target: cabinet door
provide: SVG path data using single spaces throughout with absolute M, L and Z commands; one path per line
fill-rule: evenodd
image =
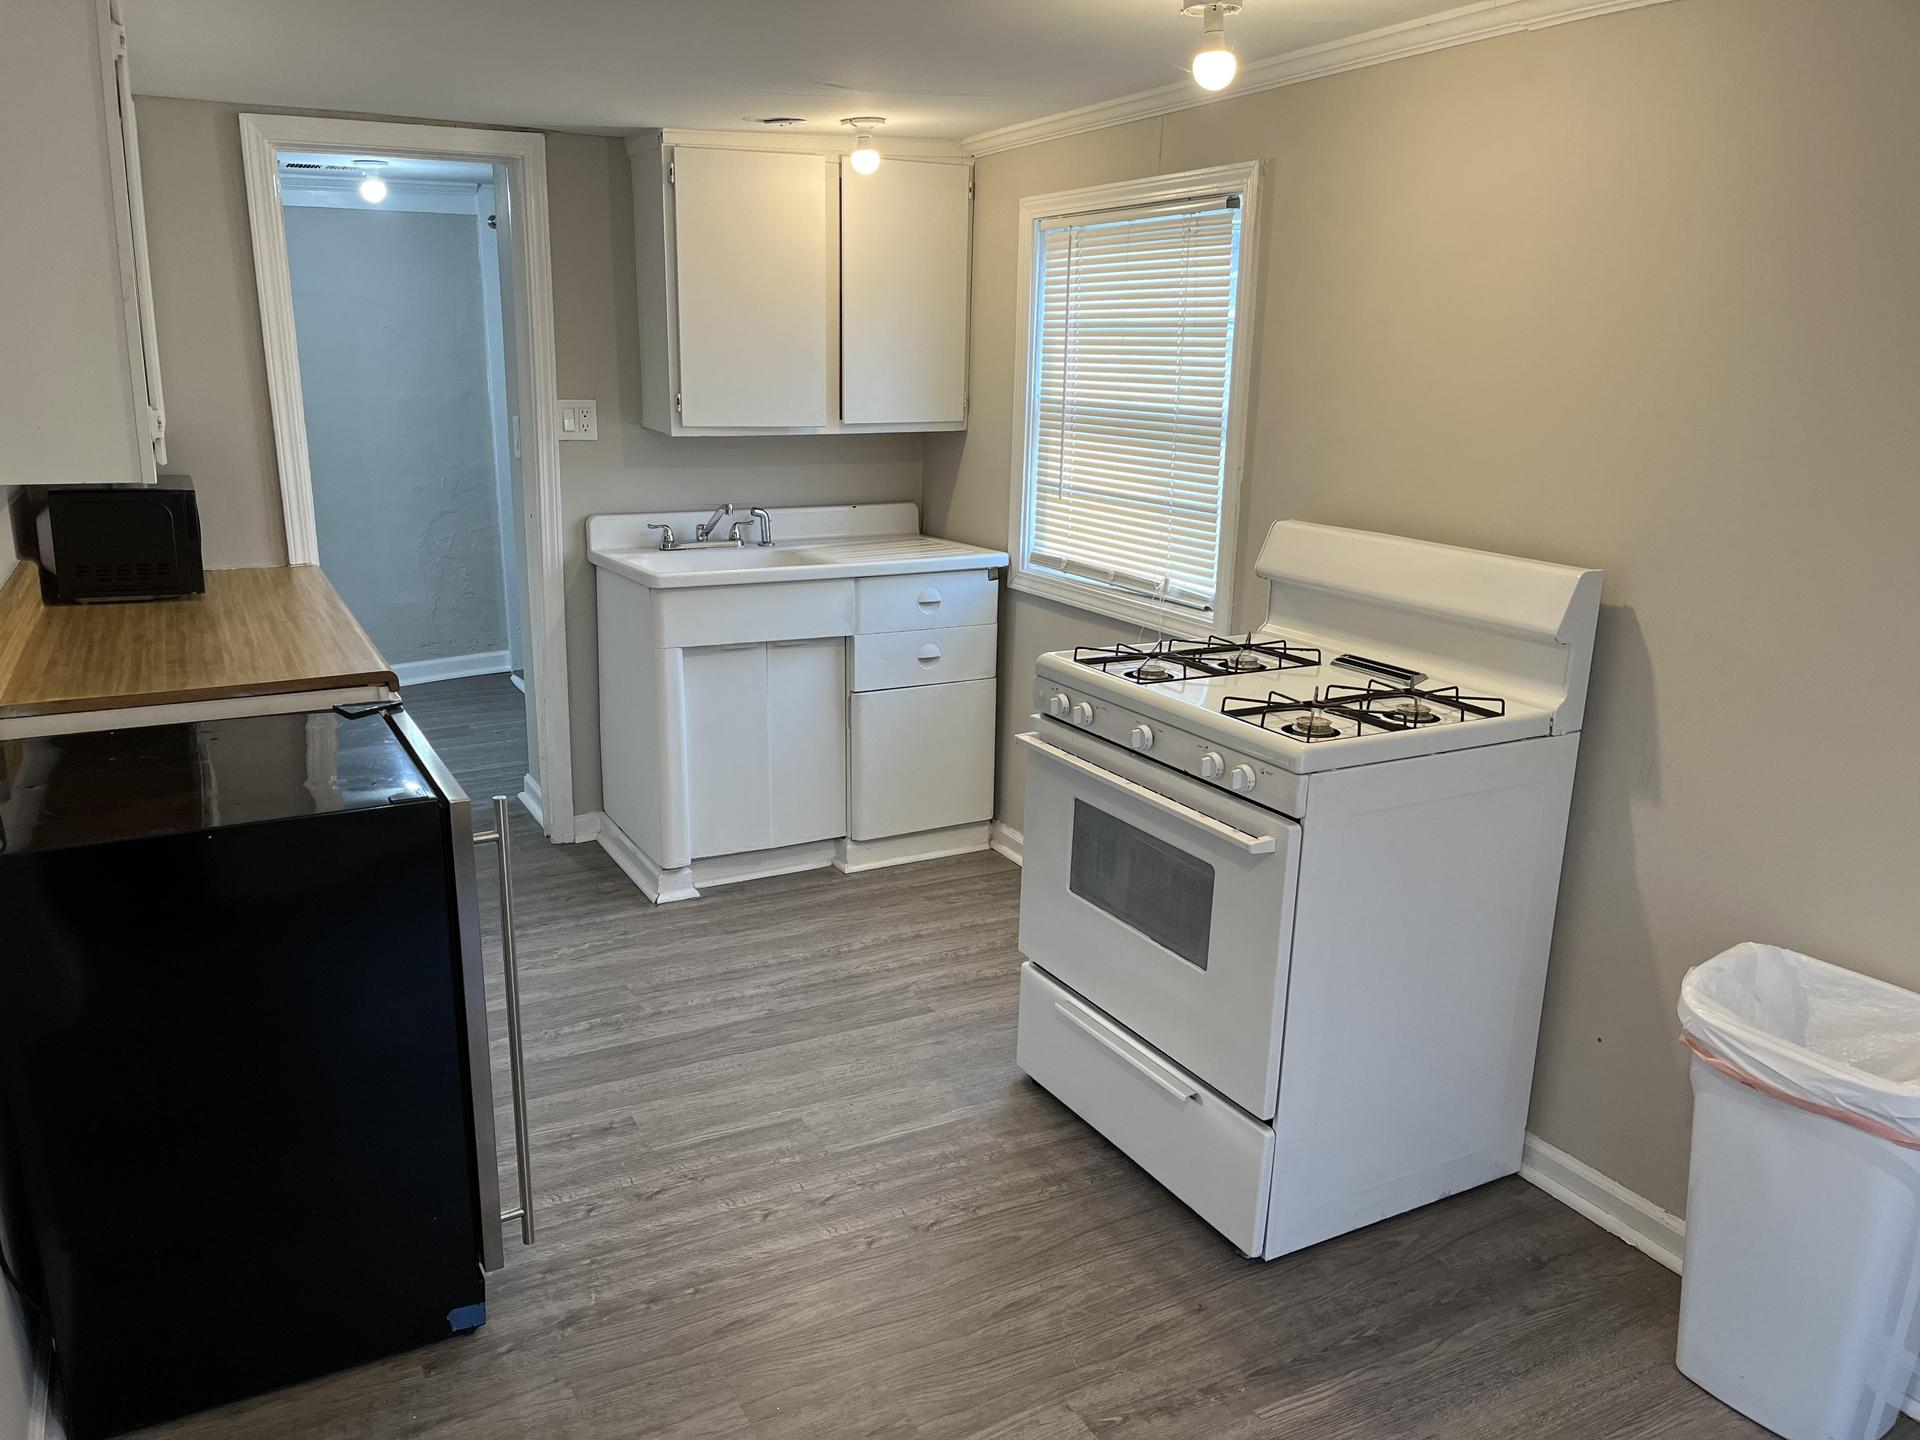
M 828 424 L 828 303 L 827 206 L 829 169 L 819 156 L 682 147 L 672 150 L 677 350 L 681 424 L 689 427 L 802 428 Z
M 769 831 L 767 646 L 760 644 L 692 648 L 684 651 L 684 672 L 690 849 L 695 858 L 767 848 Z
M 871 840 L 988 820 L 992 813 L 996 681 L 984 680 L 854 694 L 851 705 L 851 767 L 848 835 L 855 840 Z
M 766 766 L 769 788 L 769 845 L 776 847 L 846 835 L 847 806 L 847 696 L 844 640 L 836 638 L 770 644 L 766 649 L 769 735 Z
M 848 424 L 934 424 L 963 422 L 966 407 L 971 170 L 968 166 L 888 158 L 873 175 L 861 175 L 845 166 L 842 173 L 842 419 Z
M 120 31 L 103 0 L 9 6 L 0 51 L 0 87 L 9 115 L 30 118 L 0 151 L 0 193 L 8 197 L 0 224 L 0 271 L 8 288 L 0 325 L 0 484 L 131 483 L 155 478 L 158 404 L 150 406 L 138 278 L 145 249 L 136 250 L 137 155 L 123 126 Z

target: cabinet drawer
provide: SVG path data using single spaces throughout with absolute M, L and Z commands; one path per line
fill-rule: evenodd
M 1022 964 L 1016 1063 L 1248 1255 L 1260 1255 L 1265 1238 L 1274 1144 L 1274 1134 L 1166 1057 L 1050 979 L 1029 961 Z
M 997 618 L 997 589 L 985 570 L 875 577 L 857 580 L 857 630 L 862 633 L 989 625 Z
M 984 821 L 992 817 L 996 686 L 991 678 L 966 682 L 854 693 L 851 703 L 851 753 L 847 834 L 856 841 L 873 840 Z
M 853 690 L 871 691 L 990 678 L 996 674 L 997 625 L 990 625 L 858 635 L 853 638 Z

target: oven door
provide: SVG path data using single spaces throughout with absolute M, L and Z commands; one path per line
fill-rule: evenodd
M 1041 732 L 1017 736 L 1027 753 L 1020 947 L 1044 971 L 1258 1117 L 1274 1116 L 1301 832 L 1297 824 L 1093 737 L 1042 721 Z

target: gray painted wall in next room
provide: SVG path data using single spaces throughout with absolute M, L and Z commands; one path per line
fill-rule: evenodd
M 321 565 L 390 663 L 500 651 L 507 643 L 479 255 L 472 215 L 288 207 L 285 212 Z

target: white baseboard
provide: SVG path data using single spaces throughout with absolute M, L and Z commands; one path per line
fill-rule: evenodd
M 509 671 L 509 677 L 510 681 L 520 692 L 524 694 L 526 690 L 526 686 L 524 678 L 522 674 L 516 671 Z
M 574 843 L 583 843 L 597 840 L 605 821 L 604 812 L 594 811 L 575 815 Z
M 542 792 L 538 779 L 530 773 L 523 775 L 523 788 L 518 798 L 520 802 L 544 832 L 547 828 Z
M 501 650 L 450 657 L 399 663 L 392 667 L 403 692 L 407 687 L 447 680 L 510 672 L 509 652 Z
M 601 812 L 601 818 L 593 838 L 615 863 L 634 883 L 648 900 L 656 904 L 698 897 L 694 887 L 688 869 L 662 871 L 621 828 L 612 818 Z
M 1685 1221 L 1529 1132 L 1525 1137 L 1520 1176 L 1675 1273 L 1683 1268 Z M 1902 1407 L 1903 1413 L 1920 1419 L 1920 1388 L 1915 1388 Z
M 1675 1273 L 1681 1270 L 1684 1251 L 1684 1221 L 1529 1132 L 1525 1137 L 1520 1176 Z
M 832 863 L 836 870 L 849 874 L 977 852 L 989 848 L 990 830 L 986 822 L 978 822 L 872 841 L 860 841 L 844 838 L 836 842 L 836 855 Z
M 1023 834 L 997 821 L 992 824 L 990 834 L 990 848 L 1017 865 L 1023 865 Z

